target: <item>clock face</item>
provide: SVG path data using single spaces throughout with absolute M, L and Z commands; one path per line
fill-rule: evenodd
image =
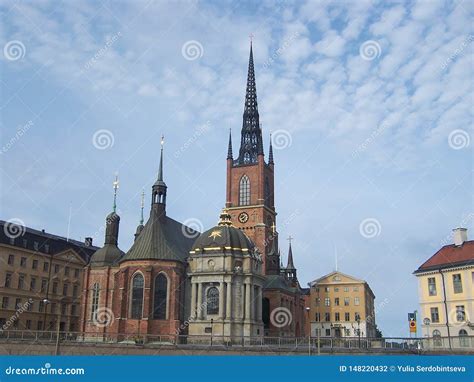
M 246 223 L 248 221 L 249 217 L 249 215 L 247 213 L 243 212 L 239 214 L 238 219 L 240 223 Z

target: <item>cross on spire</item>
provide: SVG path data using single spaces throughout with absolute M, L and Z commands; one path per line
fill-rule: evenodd
M 251 44 L 253 42 L 253 38 L 256 36 L 252 33 L 250 33 L 249 37 L 250 39 Z
M 117 191 L 119 187 L 118 173 L 115 174 L 115 179 L 113 183 L 114 195 L 113 212 L 116 212 L 116 203 Z
M 291 247 L 291 243 L 294 238 L 290 235 L 287 239 L 289 242 L 289 243 Z

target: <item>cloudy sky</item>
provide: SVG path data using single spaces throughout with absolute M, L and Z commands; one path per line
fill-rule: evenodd
M 287 236 L 292 234 L 295 260 L 301 285 L 334 270 L 337 252 L 339 270 L 367 280 L 376 294 L 377 321 L 385 336 L 408 336 L 406 313 L 417 309 L 417 282 L 412 272 L 441 246 L 451 242 L 451 229 L 461 225 L 473 229 L 472 176 L 472 139 L 473 2 L 465 0 L 443 1 L 268 1 L 260 2 L 226 1 L 5 1 L 0 2 L 1 126 L 1 219 L 18 219 L 28 226 L 67 236 L 70 215 L 70 236 L 79 240 L 92 235 L 96 244 L 102 244 L 102 223 L 112 207 L 114 173 L 120 173 L 118 206 L 121 217 L 120 248 L 129 249 L 140 214 L 140 194 L 144 188 L 148 215 L 150 189 L 157 172 L 161 134 L 165 136 L 165 179 L 168 185 L 168 215 L 204 228 L 214 225 L 224 204 L 227 137 L 231 127 L 235 146 L 241 129 L 250 33 L 253 33 L 258 99 L 266 151 L 273 131 L 276 168 L 276 202 L 280 240 L 286 258 Z

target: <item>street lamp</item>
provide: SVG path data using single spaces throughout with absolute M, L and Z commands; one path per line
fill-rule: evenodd
M 307 313 L 307 317 L 309 325 L 308 342 L 308 355 L 311 356 L 311 330 L 310 315 L 310 307 L 306 307 L 305 309 Z
M 211 338 L 210 345 L 212 348 L 213 342 L 213 318 L 211 318 Z

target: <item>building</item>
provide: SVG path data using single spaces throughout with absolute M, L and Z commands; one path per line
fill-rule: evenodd
M 272 147 L 270 142 L 267 163 L 264 155 L 262 131 L 259 121 L 252 46 L 250 46 L 249 62 L 240 149 L 237 159 L 233 159 L 231 135 L 227 146 L 227 169 L 225 209 L 219 225 L 201 234 L 169 217 L 166 210 L 167 186 L 163 178 L 163 140 L 157 181 L 153 184 L 150 217 L 144 226 L 142 220 L 136 230 L 134 245 L 124 254 L 117 246 L 120 218 L 114 209 L 106 218 L 107 226 L 104 246 L 93 255 L 89 265 L 85 268 L 81 326 L 82 331 L 93 336 L 102 335 L 171 336 L 191 334 L 195 335 L 254 336 L 268 335 L 299 336 L 304 334 L 304 297 L 299 284 L 290 242 L 287 267 L 281 265 L 274 199 L 274 163 Z
M 311 335 L 316 336 L 327 337 L 337 338 L 344 337 L 360 337 L 376 338 L 376 329 L 374 303 L 375 296 L 367 282 L 350 276 L 338 271 L 334 271 L 310 283 L 309 312 L 311 319 Z
M 0 221 L 0 299 L 1 303 L 0 318 L 0 329 L 5 330 L 56 330 L 59 318 L 60 327 L 61 331 L 79 331 L 80 300 L 83 278 L 83 267 L 88 263 L 90 256 L 99 248 L 92 246 L 92 238 L 86 238 L 84 243 L 36 230 L 11 222 Z
M 422 335 L 435 338 L 446 337 L 461 337 L 474 335 L 474 241 L 467 241 L 467 230 L 463 228 L 453 229 L 454 244 L 444 246 L 419 267 L 414 273 L 418 280 L 418 287 L 420 310 L 420 315 L 422 323 Z

